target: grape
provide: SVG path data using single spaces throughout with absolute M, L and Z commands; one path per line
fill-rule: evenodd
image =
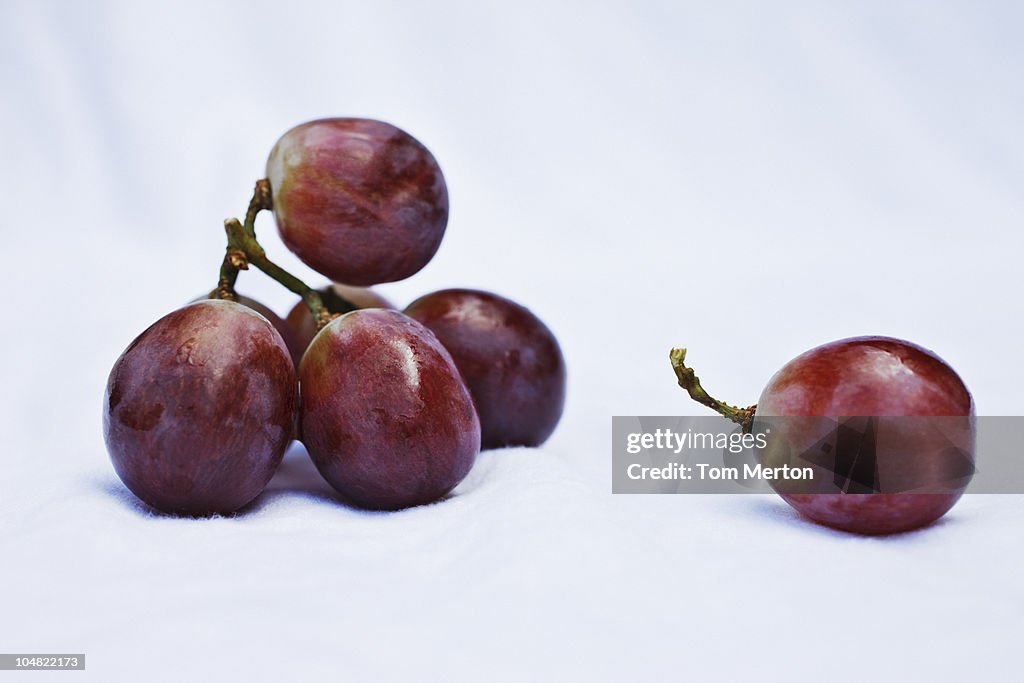
M 261 492 L 277 468 L 292 433 L 297 400 L 296 374 L 285 342 L 265 318 L 246 306 L 231 301 L 205 300 L 188 305 L 161 318 L 134 340 L 113 366 L 105 391 L 103 421 L 105 441 L 115 470 L 127 487 L 141 500 L 162 511 L 192 516 L 234 512 L 254 499 Z
M 375 291 L 364 288 L 347 286 L 335 283 L 318 290 L 324 304 L 330 312 L 341 314 L 353 310 L 349 303 L 358 308 L 378 308 L 395 309 L 394 305 Z M 317 333 L 316 325 L 309 308 L 303 301 L 299 300 L 287 315 L 287 324 L 298 348 L 300 357 Z
M 272 190 L 273 209 L 283 242 L 306 264 L 336 282 L 362 286 L 405 279 L 426 266 L 440 245 L 448 219 L 448 195 L 443 175 L 433 156 L 421 143 L 400 129 L 379 121 L 351 118 L 334 118 L 307 122 L 288 131 L 276 143 L 267 161 L 267 174 Z
M 789 362 L 770 379 L 757 404 L 753 431 L 759 431 L 759 419 L 780 416 L 792 418 L 814 416 L 962 416 L 967 456 L 973 461 L 974 401 L 957 373 L 933 353 L 908 342 L 884 337 L 861 337 L 832 342 L 809 351 Z M 811 519 L 831 527 L 864 534 L 878 534 L 905 531 L 927 525 L 942 516 L 956 503 L 966 485 L 966 479 L 961 488 L 945 493 L 789 493 L 773 481 L 773 486 L 792 507 Z M 924 462 L 920 459 L 940 457 L 928 433 L 919 430 L 900 435 L 900 448 L 881 448 L 874 454 L 878 469 L 924 471 L 941 467 L 939 462 Z M 767 420 L 777 431 L 780 424 L 789 426 L 776 436 L 806 445 L 828 435 L 824 432 L 835 424 L 830 420 L 793 419 L 777 423 Z M 803 448 L 794 444 L 793 453 Z M 905 461 L 908 455 L 917 461 Z
M 296 368 L 307 344 L 301 345 L 294 329 L 284 320 L 270 308 L 258 301 L 243 295 L 237 295 L 237 302 L 254 310 L 259 313 L 269 321 L 281 336 L 289 350 Z M 218 298 L 215 291 L 194 301 Z
M 432 330 L 452 356 L 474 400 L 481 421 L 482 447 L 486 449 L 517 445 L 535 446 L 544 442 L 554 430 L 562 414 L 566 388 L 566 372 L 564 359 L 557 341 L 549 329 L 526 308 L 496 294 L 468 289 L 448 289 L 425 295 L 408 306 L 405 312 Z
M 317 468 L 327 481 L 351 502 L 367 508 L 394 509 L 428 503 L 443 497 L 467 475 L 480 448 L 480 426 L 472 401 L 449 355 L 429 330 L 399 312 L 377 308 L 353 311 L 331 322 L 314 338 L 299 367 L 302 390 L 301 424 L 304 442 Z

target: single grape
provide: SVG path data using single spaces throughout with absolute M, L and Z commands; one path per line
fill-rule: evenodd
M 355 309 L 370 308 L 395 309 L 394 305 L 378 293 L 370 289 L 343 285 L 335 283 L 324 287 L 318 290 L 324 305 L 332 313 L 343 314 Z M 287 324 L 299 350 L 299 359 L 317 333 L 316 325 L 308 306 L 300 299 L 287 315 Z
M 301 344 L 293 328 L 289 324 L 270 308 L 255 299 L 242 295 L 237 295 L 237 302 L 258 312 L 270 322 L 281 336 L 290 352 L 296 368 L 306 345 Z M 216 299 L 216 290 L 207 295 L 193 300 Z
M 395 509 L 433 502 L 450 492 L 470 471 L 480 446 L 480 426 L 472 401 L 448 353 L 429 330 L 400 312 L 378 308 L 353 311 L 331 322 L 314 338 L 299 367 L 302 390 L 301 423 L 304 443 L 322 476 L 354 504 L 373 509 Z
M 448 219 L 448 197 L 445 181 L 436 160 L 422 144 L 405 132 L 385 122 L 353 118 L 335 118 L 312 121 L 293 128 L 282 136 L 272 150 L 267 163 L 267 176 L 271 184 L 274 214 L 284 243 L 305 263 L 333 281 L 362 286 L 405 279 L 420 270 L 431 260 L 442 239 Z
M 405 313 L 432 330 L 451 355 L 473 397 L 481 423 L 482 447 L 486 449 L 518 445 L 535 446 L 544 442 L 554 430 L 563 412 L 566 388 L 566 371 L 564 359 L 557 340 L 545 324 L 523 306 L 493 293 L 466 289 L 449 289 L 428 294 L 409 305 Z
M 956 372 L 935 354 L 906 341 L 884 337 L 860 337 L 830 343 L 811 350 L 789 362 L 771 378 L 757 403 L 753 431 L 760 431 L 759 421 L 772 425 L 773 438 L 792 441 L 791 453 L 798 453 L 808 445 L 826 438 L 835 421 L 804 418 L 859 416 L 895 417 L 906 416 L 949 416 L 965 418 L 954 425 L 960 431 L 966 457 L 973 463 L 974 425 L 973 398 Z M 865 534 L 895 533 L 925 526 L 942 516 L 956 503 L 969 479 L 968 475 L 960 487 L 947 493 L 788 493 L 783 484 L 772 484 L 793 508 L 815 521 L 838 529 Z M 916 429 L 921 422 L 890 420 L 887 428 L 906 432 L 890 436 L 873 454 L 875 468 L 914 479 L 943 468 L 933 430 Z M 771 421 L 776 416 L 790 418 L 785 421 Z
M 250 502 L 261 492 L 277 468 L 292 433 L 297 401 L 296 374 L 285 342 L 266 318 L 247 307 L 231 301 L 205 300 L 188 305 L 161 318 L 134 340 L 114 365 L 105 390 L 103 419 L 104 437 L 115 470 L 127 487 L 140 499 L 163 512 L 190 515 L 232 513 Z

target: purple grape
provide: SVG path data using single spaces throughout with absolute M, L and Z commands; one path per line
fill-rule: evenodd
M 360 506 L 377 509 L 396 509 L 432 502 L 446 495 L 468 474 L 480 449 L 480 425 L 471 399 L 450 356 L 428 329 L 397 311 L 378 309 L 356 310 L 332 321 L 317 335 L 303 357 L 299 371 L 303 394 L 301 416 L 302 437 L 312 458 L 324 478 L 348 500 Z
M 188 305 L 161 318 L 134 340 L 113 366 L 105 391 L 103 421 L 105 441 L 115 470 L 127 487 L 139 498 L 158 510 L 176 514 L 201 515 L 235 512 L 259 495 L 277 468 L 292 433 L 297 402 L 297 381 L 289 350 L 271 323 L 250 308 L 231 301 L 205 300 Z
M 432 330 L 451 355 L 472 395 L 479 415 L 484 449 L 518 445 L 535 446 L 545 442 L 556 427 L 563 412 L 566 388 L 566 367 L 558 342 L 543 322 L 521 305 L 492 293 L 466 289 L 448 289 L 429 294 L 408 305 L 406 313 Z
M 443 238 L 448 218 L 448 198 L 445 180 L 433 156 L 421 143 L 400 129 L 379 121 L 351 118 L 331 118 L 304 123 L 286 132 L 274 146 L 267 163 L 267 176 L 271 184 L 274 214 L 284 243 L 304 262 L 333 281 L 362 286 L 405 279 L 429 263 Z
M 791 418 L 785 422 L 771 422 L 776 429 L 773 439 L 787 439 L 793 443 L 783 451 L 799 453 L 805 445 L 825 439 L 835 423 L 831 420 L 799 419 L 818 416 L 837 418 L 849 416 L 942 416 L 965 417 L 962 427 L 967 454 L 973 462 L 974 402 L 958 374 L 935 354 L 909 342 L 885 337 L 859 337 L 826 344 L 811 350 L 790 361 L 770 379 L 757 404 L 755 420 L 778 416 Z M 789 493 L 779 490 L 785 501 L 810 519 L 829 526 L 856 533 L 877 534 L 901 532 L 927 525 L 942 516 L 956 503 L 962 492 L 962 488 L 946 493 Z M 937 470 L 942 464 L 921 460 L 943 456 L 933 442 L 932 430 L 913 429 L 913 421 L 901 438 L 888 440 L 898 447 L 881 449 L 875 454 L 878 468 L 913 475 Z

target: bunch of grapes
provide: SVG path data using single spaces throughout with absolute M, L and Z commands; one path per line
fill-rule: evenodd
M 428 503 L 444 497 L 467 475 L 481 449 L 542 444 L 556 428 L 564 405 L 566 374 L 563 356 L 553 333 L 525 307 L 490 292 L 452 288 L 422 296 L 401 312 L 367 286 L 405 279 L 422 269 L 436 253 L 446 229 L 449 205 L 445 180 L 435 158 L 419 141 L 390 124 L 366 119 L 338 118 L 309 122 L 289 130 L 274 146 L 243 221 L 226 220 L 228 243 L 217 287 L 209 296 L 163 316 L 130 344 L 111 370 L 104 397 L 103 430 L 116 473 L 138 498 L 164 512 L 196 516 L 233 513 L 257 497 L 274 473 L 291 439 L 301 439 L 320 473 L 350 503 L 367 508 L 395 509 Z M 267 258 L 254 233 L 255 216 L 272 208 L 283 242 L 306 264 L 336 283 L 315 291 Z M 261 303 L 235 293 L 237 274 L 252 264 L 302 297 L 284 321 Z

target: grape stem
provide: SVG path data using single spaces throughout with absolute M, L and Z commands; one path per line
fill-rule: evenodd
M 740 408 L 727 404 L 712 397 L 703 388 L 693 369 L 686 366 L 684 362 L 686 354 L 686 348 L 673 348 L 670 352 L 669 356 L 672 367 L 677 377 L 679 386 L 686 390 L 691 398 L 697 402 L 710 408 L 730 420 L 740 425 L 744 433 L 750 433 L 757 405 L 753 405 L 746 408 Z
M 224 225 L 227 236 L 227 248 L 220 270 L 219 282 L 212 297 L 237 301 L 237 294 L 234 288 L 240 270 L 247 270 L 250 263 L 291 291 L 299 295 L 310 310 L 319 330 L 336 317 L 324 304 L 320 294 L 293 275 L 270 260 L 256 238 L 254 225 L 256 217 L 261 210 L 270 210 L 272 206 L 271 186 L 266 178 L 256 181 L 254 193 L 246 213 L 244 224 L 236 218 L 225 219 Z

